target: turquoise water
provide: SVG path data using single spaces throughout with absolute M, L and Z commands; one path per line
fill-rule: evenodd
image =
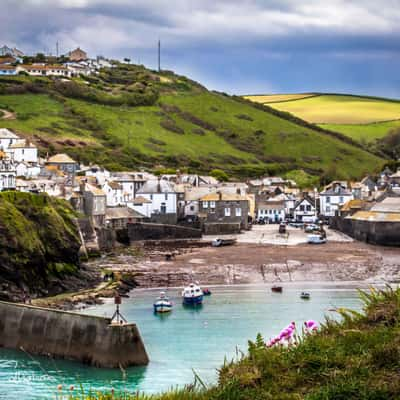
M 72 383 L 78 388 L 81 384 L 85 390 L 108 390 L 112 387 L 117 389 L 133 391 L 137 390 L 154 393 L 179 385 L 193 382 L 193 369 L 205 381 L 214 382 L 216 378 L 216 369 L 222 365 L 225 357 L 229 359 L 234 358 L 239 350 L 246 352 L 248 339 L 254 339 L 258 331 L 267 339 L 277 333 L 292 320 L 299 325 L 306 319 L 324 320 L 324 315 L 335 317 L 335 313 L 328 311 L 335 307 L 347 307 L 358 310 L 361 306 L 355 287 L 335 285 L 313 284 L 306 285 L 285 284 L 283 293 L 271 293 L 269 286 L 253 285 L 218 287 L 212 288 L 212 296 L 205 298 L 203 307 L 197 309 L 183 308 L 177 289 L 170 289 L 168 293 L 175 305 L 172 314 L 157 316 L 152 313 L 152 302 L 158 294 L 158 290 L 136 290 L 130 299 L 123 299 L 122 312 L 128 320 L 137 322 L 151 360 L 147 367 L 130 368 L 125 371 L 99 369 L 83 366 L 78 363 L 32 356 L 16 351 L 0 349 L 0 397 L 7 392 L 6 399 L 30 399 L 55 398 L 56 388 L 59 383 L 68 388 Z M 111 316 L 114 306 L 108 303 L 85 311 L 86 313 Z M 311 301 L 300 300 L 299 295 L 303 289 L 311 292 Z

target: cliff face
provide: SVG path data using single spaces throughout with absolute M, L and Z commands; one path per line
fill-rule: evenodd
M 67 202 L 52 198 L 44 194 L 37 194 L 14 192 L 2 192 L 0 196 L 0 298 L 10 299 L 14 290 L 24 288 L 32 293 L 45 294 L 52 289 L 52 286 L 59 286 L 64 278 L 76 274 L 78 270 L 79 261 L 78 252 L 81 244 L 78 229 L 74 221 L 76 215 Z

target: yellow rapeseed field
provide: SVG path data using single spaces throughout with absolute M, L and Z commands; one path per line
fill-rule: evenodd
M 308 98 L 303 98 L 298 100 L 269 104 L 273 107 L 279 110 L 289 112 L 311 123 L 324 124 L 366 124 L 376 122 L 395 120 L 400 119 L 400 102 L 394 102 L 383 99 L 373 99 L 353 96 L 333 95 L 321 95 Z
M 308 94 L 285 94 L 263 95 L 253 95 L 245 96 L 243 97 L 247 99 L 258 103 L 266 104 L 278 102 L 288 101 L 301 99 L 314 96 L 314 94 L 310 93 Z

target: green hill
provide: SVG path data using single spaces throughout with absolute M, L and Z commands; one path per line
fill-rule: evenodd
M 290 113 L 311 123 L 317 124 L 323 128 L 341 133 L 355 140 L 365 142 L 370 142 L 385 137 L 391 129 L 400 127 L 400 101 L 390 99 L 361 96 L 344 95 L 334 94 L 310 94 L 262 95 L 246 96 L 247 99 L 270 106 L 278 110 Z
M 0 127 L 8 127 L 37 143 L 42 151 L 51 154 L 60 151 L 66 152 L 81 161 L 99 163 L 113 170 L 143 167 L 151 169 L 160 168 L 177 168 L 206 173 L 215 168 L 224 169 L 230 176 L 245 177 L 288 172 L 303 170 L 315 177 L 325 177 L 356 178 L 380 168 L 385 161 L 366 151 L 343 135 L 332 133 L 287 115 L 236 97 L 209 91 L 197 83 L 167 71 L 159 73 L 148 70 L 141 66 L 119 64 L 116 68 L 103 70 L 99 75 L 63 82 L 57 79 L 26 77 L 0 78 L 0 109 L 12 112 L 16 118 L 0 118 Z

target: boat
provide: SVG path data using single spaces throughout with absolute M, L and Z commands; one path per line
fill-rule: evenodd
M 172 303 L 167 296 L 165 292 L 160 292 L 160 294 L 153 305 L 155 314 L 156 313 L 162 313 L 171 312 L 172 310 Z
M 271 287 L 271 289 L 274 293 L 275 292 L 281 293 L 283 291 L 283 287 L 281 286 L 275 285 Z
M 211 295 L 211 291 L 207 288 L 203 289 L 203 295 L 205 296 L 209 296 Z
M 300 296 L 301 299 L 305 299 L 306 300 L 310 299 L 310 293 L 306 292 L 302 292 Z
M 326 243 L 326 239 L 323 235 L 319 234 L 311 234 L 309 235 L 307 240 L 309 244 L 322 244 Z
M 235 244 L 237 240 L 233 238 L 234 239 L 225 239 L 217 238 L 212 241 L 212 246 L 215 247 L 219 247 L 224 246 L 233 245 Z
M 196 283 L 192 283 L 183 289 L 182 294 L 183 304 L 186 305 L 201 305 L 203 300 L 203 292 L 199 285 Z

